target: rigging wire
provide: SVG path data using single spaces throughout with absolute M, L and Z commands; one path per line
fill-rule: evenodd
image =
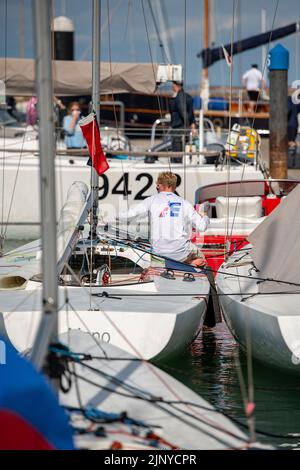
M 195 404 L 191 402 L 185 402 L 179 399 L 167 401 L 160 397 L 155 396 L 143 389 L 127 383 L 120 379 L 105 372 L 101 369 L 88 365 L 83 362 L 81 354 L 74 353 L 53 347 L 51 347 L 51 350 L 61 356 L 64 356 L 72 359 L 76 363 L 80 364 L 84 367 L 111 382 L 119 387 L 124 388 L 128 393 L 121 392 L 98 384 L 86 378 L 87 377 L 77 375 L 78 378 L 106 391 L 129 398 L 133 398 L 147 401 L 171 415 L 182 420 L 182 418 L 162 406 L 162 404 L 168 404 L 174 411 L 178 411 L 184 415 L 192 418 L 196 421 L 221 431 L 236 438 L 244 441 L 245 440 L 225 427 L 214 422 L 214 421 L 196 413 L 198 416 L 189 412 L 176 408 L 175 404 L 184 404 L 188 409 Z M 174 395 L 174 390 L 166 384 L 163 378 L 156 371 L 154 367 L 146 361 L 146 365 L 151 366 L 152 370 L 160 381 L 168 388 L 170 392 Z M 186 421 L 188 425 L 198 429 L 193 423 Z M 85 355 L 87 359 L 91 360 L 93 357 L 89 355 Z M 196 408 L 201 408 L 203 407 L 195 405 Z M 72 376 L 73 372 L 69 371 Z M 191 411 L 195 413 L 195 409 Z M 207 430 L 205 434 L 209 434 Z M 220 442 L 222 440 L 217 438 Z M 216 438 L 213 434 L 212 437 Z
M 150 60 L 151 61 L 153 76 L 155 81 L 156 81 L 156 77 L 154 65 L 153 56 L 151 48 L 149 32 L 146 17 L 144 4 L 144 0 L 140 0 L 142 9 L 144 23 L 147 40 L 148 47 Z M 163 119 L 162 107 L 161 100 L 159 94 L 157 94 L 157 101 L 159 109 L 160 119 Z M 169 157 L 168 159 L 168 164 L 170 173 L 171 171 L 171 161 Z M 166 134 L 164 126 L 163 125 L 163 133 L 165 139 Z
M 247 367 L 248 379 L 248 384 L 247 399 L 245 393 L 245 386 L 242 374 L 241 364 L 238 358 L 236 358 L 236 365 L 241 386 L 241 391 L 245 408 L 251 442 L 255 442 L 255 419 L 254 412 L 255 408 L 254 399 L 254 384 L 251 339 L 251 334 L 249 320 L 247 317 L 246 332 Z M 233 57 L 234 30 L 235 28 L 235 16 L 238 3 L 238 0 L 233 0 L 231 43 L 231 61 L 232 59 L 230 70 L 230 103 L 229 126 L 229 134 L 231 131 L 232 95 L 233 65 L 234 64 Z M 227 156 L 228 168 L 228 175 L 226 189 L 227 207 L 226 230 L 225 240 L 229 239 L 229 197 L 230 161 L 231 149 L 229 145 L 229 151 Z M 232 220 L 231 235 L 232 235 L 233 228 L 236 215 L 239 197 L 236 202 L 233 221 Z M 244 177 L 245 167 L 245 163 L 243 164 L 242 178 Z M 241 294 L 240 277 L 238 277 L 238 285 Z M 274 24 L 275 17 L 277 9 L 275 12 L 273 23 Z M 256 110 L 257 108 L 257 101 L 256 103 Z M 225 252 L 226 243 L 224 249 Z
M 101 344 L 96 338 L 93 334 L 91 330 L 89 328 L 86 322 L 82 319 L 80 315 L 73 306 L 68 297 L 66 300 L 66 303 L 71 309 L 77 318 L 83 326 L 85 329 L 90 335 L 95 343 L 103 354 L 104 357 L 106 357 L 106 351 L 102 348 Z M 59 311 L 62 311 L 62 309 L 65 305 L 65 304 L 60 307 Z
M 156 20 L 152 5 L 151 4 L 151 0 L 148 0 L 148 5 L 151 15 L 155 29 L 158 40 L 162 58 L 162 61 L 167 63 L 170 64 L 171 62 L 170 57 L 168 57 L 167 53 L 164 46 Z
M 243 278 L 251 280 L 265 281 L 269 281 L 298 286 L 300 287 L 300 284 L 292 283 L 288 281 L 282 281 L 269 278 L 265 278 L 254 276 L 249 276 L 238 274 L 230 273 L 223 271 L 217 270 L 210 267 L 205 267 L 200 271 L 199 275 L 202 276 L 201 272 L 204 273 L 208 270 L 214 273 L 224 274 L 228 277 L 238 278 Z M 259 295 L 263 296 L 268 295 L 282 295 L 299 294 L 299 291 L 274 291 L 261 293 L 259 292 L 253 294 L 247 292 L 243 293 L 240 291 L 235 293 L 233 292 L 227 294 L 225 293 L 218 293 L 215 295 L 222 296 L 240 296 L 247 295 L 251 294 L 250 296 L 255 295 Z M 141 297 L 146 296 L 148 297 L 153 296 L 163 297 L 164 296 L 170 296 L 170 294 L 149 293 L 143 294 L 139 294 L 121 293 L 122 297 L 141 296 Z M 80 279 L 69 264 L 65 262 L 65 265 L 72 275 L 77 279 L 78 285 L 81 285 Z M 185 294 L 182 293 L 178 294 L 171 294 L 175 297 L 203 295 L 198 293 L 194 293 Z M 144 251 L 144 253 L 150 253 L 139 246 L 138 248 L 140 251 Z M 242 251 L 246 251 L 242 257 L 246 257 L 249 252 L 245 250 Z M 154 268 L 159 272 L 166 268 Z M 128 247 L 129 244 L 124 243 L 124 246 Z M 93 296 L 97 296 L 99 294 L 90 294 Z M 193 276 L 197 276 L 196 272 Z M 119 243 L 122 244 L 121 240 Z M 235 267 L 234 265 L 231 267 Z M 31 293 L 29 296 L 33 294 Z M 163 257 L 160 258 L 164 259 Z
M 140 359 L 144 360 L 142 356 L 139 352 L 129 340 L 117 326 L 116 324 L 109 316 L 101 307 L 98 302 L 97 306 L 99 306 L 102 312 L 105 316 L 106 318 L 113 327 L 123 338 L 135 352 Z M 156 375 L 163 384 L 175 397 L 179 398 L 174 390 L 170 387 L 168 385 L 156 372 L 147 361 L 145 361 L 148 366 L 153 374 Z M 68 301 L 72 309 L 76 315 L 85 327 L 87 331 L 91 334 L 92 334 L 84 323 L 80 316 L 73 307 L 70 303 L 69 299 Z M 68 269 L 70 269 L 73 275 L 77 276 L 76 275 L 70 266 L 68 264 Z
M 186 78 L 187 58 L 187 5 L 186 0 L 184 0 L 184 85 L 186 85 Z M 186 129 L 188 129 L 187 114 L 187 101 L 185 98 L 184 103 L 184 135 L 182 138 L 183 144 L 183 148 L 185 148 L 186 142 Z M 184 174 L 184 199 L 186 199 L 186 187 L 187 189 L 186 173 L 187 167 L 186 169 L 187 164 L 185 156 L 183 156 Z
M 4 182 L 5 156 L 5 149 L 6 145 L 5 138 L 5 126 L 4 129 L 4 146 L 2 166 L 2 203 L 1 220 L 0 247 L 0 253 L 3 246 L 3 242 L 5 239 L 7 234 L 8 226 L 14 199 L 16 191 L 18 178 L 23 157 L 26 152 L 24 148 L 26 135 L 30 125 L 26 125 L 24 132 L 22 136 L 20 153 L 19 155 L 18 162 L 13 184 L 9 207 L 7 214 L 6 222 L 4 222 L 4 190 L 5 186 Z M 6 80 L 7 56 L 7 0 L 5 0 L 5 82 Z M 55 67 L 54 69 L 54 77 L 55 75 Z M 54 40 L 52 36 L 52 41 Z M 52 15 L 53 17 L 53 10 Z M 1 228 L 4 227 L 4 229 Z
M 111 38 L 111 24 L 110 13 L 109 0 L 107 0 L 107 15 L 108 35 L 108 39 L 109 61 L 109 68 L 110 72 L 111 82 L 112 83 L 113 72 L 112 67 L 112 61 Z M 114 89 L 113 91 L 113 85 L 111 89 L 111 93 L 113 104 L 113 110 L 116 128 L 118 141 L 120 142 L 120 134 L 119 125 L 116 113 L 115 98 Z M 126 178 L 124 168 L 123 161 L 121 158 L 121 166 L 124 184 L 124 188 L 125 198 L 127 206 L 127 211 L 129 207 L 128 196 L 128 190 Z M 127 21 L 126 23 L 125 34 L 127 30 L 128 22 L 129 8 L 128 6 L 127 17 Z M 116 63 L 115 68 L 118 67 Z M 125 129 L 122 130 L 125 132 Z
M 116 378 L 102 371 L 101 368 L 91 368 L 93 372 L 95 372 L 105 378 L 109 381 L 114 382 L 119 386 L 132 393 L 132 396 L 124 393 L 101 385 L 93 381 L 93 382 L 87 379 L 87 382 L 97 387 L 115 394 L 131 398 L 147 401 L 152 404 L 158 403 L 174 407 L 176 411 L 184 411 L 175 407 L 177 405 L 188 405 L 202 410 L 221 414 L 245 429 L 248 425 L 246 424 L 225 411 L 219 407 L 211 407 L 185 400 L 170 400 L 160 397 L 154 396 L 142 389 L 134 387 L 122 380 Z M 69 352 L 58 350 L 56 351 L 60 354 L 65 354 L 65 356 L 73 360 L 74 367 L 71 373 L 76 379 L 80 378 L 81 380 L 86 381 L 85 376 L 77 376 L 75 368 L 75 364 L 85 365 L 84 361 L 99 360 L 111 361 L 142 362 L 139 358 L 123 357 L 101 357 L 83 353 Z M 276 438 L 295 439 L 299 439 L 299 433 L 292 433 L 282 434 L 274 433 L 257 428 L 256 433 L 267 436 Z M 79 411 L 83 413 L 87 419 L 94 420 L 85 413 L 87 412 L 81 404 L 80 409 L 77 409 L 66 407 L 67 411 Z M 166 366 L 168 368 L 178 372 L 178 369 Z M 233 387 L 232 383 L 225 385 Z M 142 396 L 136 394 L 137 393 L 142 393 Z M 147 396 L 143 396 L 146 392 Z
M 145 401 L 150 403 L 157 408 L 163 411 L 168 415 L 177 419 L 181 422 L 198 431 L 203 432 L 203 429 L 195 423 L 200 423 L 210 427 L 214 430 L 220 431 L 237 439 L 243 442 L 246 447 L 248 447 L 248 442 L 242 437 L 235 434 L 231 431 L 219 426 L 218 424 L 214 425 L 215 424 L 208 423 L 204 420 L 190 413 L 184 412 L 183 410 L 179 410 L 174 406 L 170 406 L 171 410 L 163 406 L 164 401 L 161 402 L 156 399 L 154 400 L 145 398 L 138 395 L 132 395 L 112 389 L 108 387 L 101 385 L 101 386 L 96 382 L 81 375 L 77 374 L 77 378 L 87 383 L 110 393 L 115 394 L 122 397 Z M 206 429 L 205 430 L 205 434 L 216 440 L 221 443 L 225 443 L 221 437 L 217 437 Z M 188 418 L 192 418 L 197 422 L 193 423 L 184 418 L 183 416 L 187 416 Z M 181 414 L 174 413 L 180 411 Z M 193 405 L 188 405 L 189 406 L 195 406 Z
M 67 303 L 69 303 L 68 301 Z M 92 240 L 91 239 L 91 241 L 92 241 Z M 91 264 L 92 264 L 92 263 L 91 262 Z M 186 414 L 187 414 L 187 413 L 186 412 Z
M 4 223 L 4 206 L 5 184 L 5 141 L 6 143 L 5 134 L 5 126 L 3 126 L 4 137 L 3 148 L 2 172 L 2 202 L 1 219 L 2 225 L 1 223 L 0 244 L 0 256 L 2 255 L 4 244 L 3 221 Z M 4 83 L 6 83 L 7 73 L 7 20 L 8 16 L 7 5 L 7 0 L 5 0 L 4 13 L 4 20 L 5 24 L 4 29 L 4 54 L 5 58 L 4 63 Z
M 277 279 L 260 277 L 258 276 L 249 276 L 238 274 L 229 273 L 225 271 L 221 271 L 210 267 L 208 268 L 202 268 L 202 271 L 209 270 L 214 273 L 218 273 L 233 277 L 245 278 L 251 280 L 255 280 L 263 282 L 271 282 L 294 286 L 296 287 L 300 287 L 300 283 L 296 283 Z M 132 243 L 129 239 L 129 241 L 122 239 L 117 239 L 115 236 L 114 238 L 110 235 L 111 242 L 114 241 L 122 245 L 127 246 L 135 247 L 141 251 L 155 256 L 164 260 L 171 261 L 175 261 L 170 258 L 161 255 L 156 253 L 152 250 L 144 248 L 146 247 L 136 242 Z M 186 263 L 181 263 L 179 264 L 183 265 Z M 244 257 L 247 254 L 245 253 Z M 191 265 L 185 265 L 190 266 Z
M 222 425 L 209 418 L 205 417 L 198 413 L 197 416 L 186 411 L 176 408 L 175 404 L 184 404 L 188 409 L 192 406 L 199 408 L 203 407 L 195 405 L 193 402 L 183 401 L 179 399 L 175 400 L 169 400 L 167 401 L 161 397 L 157 397 L 142 389 L 129 384 L 111 375 L 104 372 L 100 369 L 89 365 L 76 358 L 76 356 L 72 355 L 72 360 L 94 373 L 124 389 L 127 393 L 117 391 L 114 387 L 113 389 L 99 384 L 86 378 L 87 377 L 76 375 L 81 379 L 97 387 L 112 393 L 123 396 L 127 398 L 132 398 L 147 401 L 171 415 L 176 417 L 190 426 L 199 429 L 193 423 L 183 420 L 182 416 L 176 415 L 174 412 L 181 412 L 184 416 L 192 418 L 197 422 L 210 426 L 213 429 L 218 430 L 239 440 L 244 441 L 244 437 L 239 436 Z M 58 354 L 68 356 L 66 351 L 57 350 Z M 161 405 L 168 405 L 175 411 L 173 412 L 165 408 Z M 168 384 L 165 384 L 172 393 L 174 396 L 174 392 Z M 162 381 L 162 376 L 156 373 L 158 379 Z M 154 366 L 152 366 L 152 371 L 156 372 Z M 218 440 L 220 440 L 215 436 L 211 436 Z M 151 365 L 147 362 L 146 360 L 146 365 Z M 206 434 L 210 434 L 207 430 Z M 192 410 L 195 414 L 195 410 Z
M 165 1 L 160 1 L 160 6 L 162 13 L 163 18 L 165 27 L 165 30 L 168 32 L 170 29 L 168 14 L 168 10 L 167 10 Z M 173 37 L 169 36 L 168 46 L 170 51 L 170 57 L 174 62 L 172 63 L 177 63 L 175 50 L 174 50 L 172 38 Z
M 254 411 L 255 407 L 254 400 L 254 386 L 253 367 L 252 350 L 251 333 L 249 321 L 247 316 L 246 323 L 246 340 L 247 362 L 248 386 L 248 391 L 247 404 L 245 401 L 245 387 L 242 376 L 242 371 L 241 366 L 239 360 L 236 360 L 236 363 L 241 385 L 241 390 L 244 402 L 245 408 L 245 412 L 247 417 L 249 429 L 251 440 L 253 443 L 255 440 L 255 422 Z M 267 49 L 267 53 L 262 75 L 264 76 L 265 69 L 274 25 L 279 2 L 279 0 L 277 0 L 275 8 L 270 37 Z M 234 222 L 237 210 L 238 198 L 236 204 L 232 226 L 231 235 L 233 228 Z M 258 100 L 260 96 L 260 90 L 256 101 L 255 108 L 255 113 L 257 112 Z M 240 277 L 239 275 L 238 280 L 239 289 L 241 293 Z M 229 218 L 229 198 L 228 201 L 228 220 Z M 252 124 L 252 129 L 255 121 L 255 117 L 254 116 Z M 233 39 L 231 45 L 231 52 L 233 49 Z M 243 169 L 243 176 L 244 174 L 244 167 Z M 231 106 L 230 108 L 230 114 L 231 112 Z M 233 57 L 232 52 L 231 55 Z M 234 24 L 233 27 L 234 30 Z M 233 67 L 233 61 L 232 64 Z
M 264 78 L 268 55 L 269 50 L 272 36 L 272 32 L 274 27 L 277 11 L 279 2 L 279 0 L 277 0 L 277 2 L 275 8 L 272 22 L 272 26 L 269 41 L 267 47 L 267 52 L 265 62 L 263 66 L 263 69 L 262 74 Z M 238 195 L 236 202 L 232 221 L 231 230 L 230 236 L 232 236 L 233 228 L 234 228 L 234 224 L 237 212 L 238 205 L 239 203 L 240 198 Z M 246 166 L 246 162 L 243 165 L 242 175 L 240 183 L 241 185 L 243 180 Z M 254 111 L 256 114 L 257 110 L 258 102 L 260 95 L 261 90 L 259 90 L 259 94 L 257 100 L 256 99 L 255 111 Z M 251 128 L 255 127 L 254 126 L 255 121 L 256 117 L 254 117 L 252 123 Z M 258 156 L 255 158 L 259 158 Z M 233 59 L 232 62 L 233 64 Z
M 211 2 L 210 8 L 212 12 L 211 17 L 213 24 L 213 29 L 216 34 L 216 43 L 218 44 L 222 43 L 221 35 L 219 26 L 219 22 L 217 20 L 218 15 L 217 14 L 217 9 L 215 0 L 211 0 L 210 4 Z M 221 60 L 219 63 L 221 79 L 221 85 L 223 89 L 223 94 L 224 100 L 226 97 L 226 93 L 225 86 L 226 88 L 225 77 L 225 71 L 227 66 L 226 62 Z
M 271 28 L 269 40 L 267 47 L 265 62 L 263 68 L 262 75 L 264 79 L 267 64 L 268 60 L 269 51 L 271 42 L 272 42 L 272 36 L 276 18 L 280 0 L 276 0 L 276 1 L 273 18 Z M 258 106 L 258 102 L 260 98 L 261 92 L 261 87 L 259 90 L 258 96 L 256 100 L 254 112 L 255 113 L 253 118 L 251 127 L 253 128 L 255 123 L 257 110 Z
M 230 87 L 229 106 L 229 136 L 231 132 L 232 116 L 232 101 L 233 79 L 233 69 L 234 65 L 233 54 L 233 48 L 235 28 L 235 21 L 236 13 L 238 2 L 238 0 L 232 0 L 232 17 L 231 40 L 231 48 L 230 52 L 231 60 L 231 64 L 229 68 Z M 226 183 L 226 198 L 227 202 L 226 209 L 226 221 L 225 234 L 224 255 L 225 259 L 225 254 L 227 241 L 229 236 L 229 192 L 230 174 L 231 152 L 231 145 L 229 137 L 228 139 L 228 150 L 225 155 L 226 155 L 227 178 Z
M 13 315 L 17 313 L 18 313 L 18 309 L 24 304 L 24 298 L 21 298 L 21 299 L 12 309 L 5 312 L 4 316 L 4 320 L 6 320 Z M 26 292 L 26 301 L 33 296 L 37 292 L 33 289 L 31 290 Z
M 28 124 L 24 130 L 21 142 L 21 147 L 16 171 L 12 188 L 12 193 L 10 197 L 10 201 L 6 219 L 6 222 L 4 222 L 4 207 L 5 185 L 5 148 L 7 147 L 6 143 L 5 134 L 5 125 L 4 128 L 4 136 L 2 164 L 2 201 L 1 222 L 0 245 L 0 256 L 3 249 L 4 240 L 6 239 L 7 231 L 14 198 L 15 194 L 18 177 L 22 158 L 24 155 L 24 148 L 26 133 L 28 128 Z M 7 78 L 7 25 L 8 15 L 7 0 L 5 0 L 5 23 L 4 32 L 5 36 L 4 43 L 5 54 L 4 63 L 4 80 L 6 84 Z
M 87 60 L 87 57 L 90 52 L 92 48 L 89 44 L 87 47 L 82 53 L 79 59 L 80 60 L 85 61 L 83 60 Z M 115 3 L 114 7 L 112 10 L 111 15 L 111 19 L 120 9 L 120 7 L 123 1 L 124 0 L 119 0 L 118 3 Z M 101 27 L 101 34 L 103 34 L 106 30 L 108 26 L 107 22 L 103 22 L 102 26 Z M 131 0 L 128 1 L 131 2 Z
M 181 411 L 180 409 L 176 408 L 176 405 L 188 405 L 200 409 L 204 411 L 208 411 L 214 413 L 218 413 L 235 423 L 241 427 L 246 428 L 249 426 L 231 414 L 226 412 L 222 409 L 218 407 L 209 407 L 185 400 L 181 401 L 173 401 L 155 397 L 154 399 L 146 399 L 138 396 L 128 395 L 110 388 L 101 386 L 95 382 L 85 378 L 84 376 L 80 376 L 72 371 L 70 375 L 73 375 L 76 380 L 80 379 L 109 392 L 128 398 L 131 398 L 140 400 L 147 401 L 152 404 L 161 403 L 167 405 L 172 405 L 176 410 Z M 299 439 L 300 435 L 299 433 L 275 433 L 258 428 L 255 429 L 257 434 L 278 439 Z M 85 417 L 87 419 L 93 422 L 95 421 L 87 414 L 87 410 L 83 406 L 78 409 L 70 408 L 65 406 L 64 408 L 69 412 L 76 411 L 80 411 Z M 146 427 L 159 427 L 156 425 L 143 425 Z M 127 361 L 135 360 L 127 358 Z M 110 361 L 116 358 L 109 358 Z M 193 418 L 193 415 L 189 416 Z
M 295 36 L 295 63 L 296 77 L 298 77 L 299 61 L 298 57 L 299 53 L 299 34 L 300 30 L 299 25 L 299 21 L 297 24 L 297 28 Z
M 103 294 L 95 293 L 91 295 L 99 298 L 108 298 L 120 300 L 124 297 L 166 297 L 170 298 L 175 297 L 190 297 L 197 298 L 204 297 L 208 294 L 204 292 L 169 294 L 151 293 L 139 294 L 121 293 L 113 294 L 115 293 L 110 294 L 104 291 Z M 282 295 L 300 294 L 300 290 L 292 292 L 288 291 L 276 292 L 278 291 L 263 293 L 257 292 L 249 295 L 249 292 L 241 292 L 219 293 L 213 293 L 218 297 L 226 297 L 237 296 L 241 297 L 241 301 L 246 300 L 255 296 Z M 118 285 L 117 283 L 112 285 L 112 287 L 122 287 L 125 285 Z M 248 297 L 242 297 L 248 295 Z
M 143 359 L 142 355 L 139 352 L 135 347 L 123 333 L 118 327 L 116 324 L 105 311 L 105 310 L 101 308 L 99 304 L 98 304 L 101 310 L 105 317 L 114 328 L 123 338 L 129 345 L 131 348 L 139 358 Z M 167 383 L 156 371 L 151 365 L 151 364 L 146 361 L 145 362 L 150 369 L 150 370 L 159 380 L 166 388 L 168 390 L 179 400 L 180 400 L 180 398 L 176 391 L 170 386 Z M 69 299 L 68 301 L 73 311 L 83 324 L 85 323 L 80 317 L 78 313 L 70 303 Z M 88 328 L 87 325 L 84 325 L 87 330 L 88 332 Z M 72 269 L 68 264 L 68 269 Z M 73 270 L 73 274 L 75 274 L 74 272 Z

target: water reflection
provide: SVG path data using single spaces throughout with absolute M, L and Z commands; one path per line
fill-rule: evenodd
M 237 344 L 224 323 L 214 328 L 205 327 L 188 352 L 173 363 L 169 363 L 164 369 L 190 387 L 215 406 L 241 422 L 246 423 L 243 403 L 236 366 L 235 355 L 239 353 L 242 371 L 247 386 L 246 356 L 240 351 Z M 253 364 L 254 375 L 255 399 L 256 406 L 255 411 L 256 428 L 270 434 L 275 434 L 283 437 L 266 436 L 257 433 L 257 438 L 262 442 L 267 442 L 283 448 L 300 448 L 300 438 L 284 437 L 289 433 L 300 433 L 300 377 L 284 374 L 280 371 L 270 369 L 255 360 Z

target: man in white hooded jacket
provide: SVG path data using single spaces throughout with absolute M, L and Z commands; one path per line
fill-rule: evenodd
M 190 264 L 196 267 L 205 265 L 205 260 L 200 250 L 191 242 L 190 237 L 193 226 L 198 231 L 203 232 L 207 229 L 209 222 L 208 216 L 204 214 L 198 214 L 191 204 L 187 201 L 175 194 L 177 179 L 176 174 L 169 172 L 164 172 L 158 175 L 157 182 L 157 188 L 158 194 L 147 198 L 139 204 L 125 212 L 119 214 L 117 219 L 121 221 L 128 221 L 150 214 L 151 234 L 150 240 L 154 254 L 160 255 L 178 261 Z

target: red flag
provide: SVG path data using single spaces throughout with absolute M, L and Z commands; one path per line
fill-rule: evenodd
M 103 174 L 109 167 L 107 160 L 102 148 L 99 129 L 96 114 L 93 112 L 86 117 L 80 120 L 79 124 L 88 146 L 90 157 L 88 164 L 93 166 L 99 175 Z

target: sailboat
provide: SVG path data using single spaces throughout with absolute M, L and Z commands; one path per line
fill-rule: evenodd
M 67 199 L 62 209 L 56 231 L 57 247 L 56 275 L 58 282 L 58 302 L 60 306 L 59 325 L 59 333 L 65 333 L 70 328 L 88 329 L 94 337 L 100 338 L 144 359 L 159 361 L 169 359 L 181 353 L 195 338 L 203 325 L 207 308 L 210 286 L 208 279 L 204 273 L 191 267 L 170 262 L 170 267 L 151 266 L 151 253 L 120 242 L 114 244 L 100 235 L 100 240 L 83 239 L 81 230 L 92 207 L 92 196 L 83 182 L 75 182 L 69 190 Z M 41 262 L 43 254 L 41 240 L 37 240 L 6 254 L 0 260 L 0 292 L 1 298 L 0 329 L 5 337 L 9 338 L 17 350 L 24 351 L 32 347 L 41 316 L 42 304 L 42 269 Z M 88 268 L 84 269 L 87 260 Z
M 221 266 L 216 278 L 221 305 L 225 319 L 231 331 L 239 343 L 256 358 L 266 364 L 286 372 L 298 374 L 300 370 L 299 349 L 300 322 L 298 304 L 300 292 L 299 285 L 299 272 L 297 258 L 299 239 L 299 220 L 297 216 L 300 191 L 298 184 L 289 195 L 284 198 L 280 204 L 247 238 L 251 244 L 246 246 L 240 251 L 229 257 L 227 261 Z
M 53 149 L 53 133 L 51 117 L 51 78 L 49 33 L 50 29 L 50 2 L 46 0 L 36 0 L 34 4 L 37 53 L 37 83 L 40 106 L 39 110 L 41 123 L 40 136 L 40 144 L 42 153 L 41 170 L 41 210 L 44 216 L 42 223 L 42 241 L 43 247 L 41 256 L 43 268 L 42 316 L 30 356 L 32 361 L 38 369 L 44 366 L 52 370 L 51 377 L 62 384 L 63 378 L 68 378 L 63 400 L 65 409 L 70 413 L 76 444 L 82 448 L 141 448 L 162 449 L 195 448 L 219 449 L 230 448 L 248 448 L 249 444 L 245 435 L 238 430 L 229 420 L 218 413 L 209 405 L 175 380 L 144 361 L 131 357 L 87 333 L 69 330 L 61 340 L 65 341 L 65 346 L 58 341 L 57 322 L 59 307 L 57 282 L 55 198 L 47 198 L 55 182 L 53 158 L 49 158 Z M 99 1 L 93 0 L 94 25 L 99 21 Z M 76 388 L 70 389 L 72 378 L 76 381 Z M 55 360 L 56 366 L 51 363 Z
M 74 230 L 78 239 L 78 228 L 82 225 L 86 209 L 92 205 L 94 221 L 96 217 L 98 196 L 98 177 L 93 171 L 91 185 L 93 189 L 91 196 L 93 203 L 83 208 L 83 183 L 72 192 L 75 199 L 80 201 L 79 210 L 73 197 L 63 207 L 59 226 L 58 238 L 62 246 L 58 253 L 56 272 L 60 279 L 60 286 L 58 290 L 58 301 L 62 306 L 60 310 L 59 330 L 61 334 L 71 328 L 87 328 L 91 333 L 144 359 L 165 360 L 183 351 L 197 335 L 204 321 L 210 286 L 206 276 L 202 273 L 186 267 L 169 269 L 152 268 L 133 277 L 128 271 L 114 281 L 114 271 L 110 272 L 112 282 L 103 282 L 102 269 L 104 265 L 94 265 L 90 263 L 88 270 L 81 276 L 62 273 L 63 268 L 68 267 L 68 258 L 72 249 L 77 249 L 74 238 L 71 243 L 65 234 L 66 230 Z M 4 288 L 2 296 L 2 330 L 19 351 L 23 351 L 31 346 L 41 316 L 42 289 L 40 273 L 38 241 L 2 258 L 1 263 L 3 267 L 0 285 Z M 135 251 L 139 265 L 145 264 L 144 253 L 134 249 L 126 251 L 121 248 L 108 246 L 103 250 L 100 239 L 98 250 L 110 260 L 112 248 L 117 263 L 120 258 L 127 258 Z M 100 67 L 93 61 L 93 104 L 98 107 L 100 92 Z M 74 211 L 68 216 L 70 227 L 65 223 L 66 214 L 69 214 L 69 205 L 73 208 L 77 207 L 77 219 Z M 84 246 L 93 254 L 94 244 L 88 240 Z M 64 301 L 66 288 L 68 292 L 68 302 Z M 91 257 L 84 250 L 83 259 Z M 20 324 L 24 333 L 20 336 Z M 93 280 L 93 273 L 96 269 L 97 274 Z M 12 290 L 16 290 L 15 295 L 11 296 Z M 91 230 L 96 233 L 96 227 Z
M 170 163 L 170 153 L 155 153 L 159 158 L 153 164 L 146 163 L 145 157 L 149 156 L 148 148 L 127 153 L 129 158 L 122 160 L 110 158 L 110 172 L 101 176 L 99 180 L 99 200 L 123 211 L 125 204 L 135 204 L 152 194 L 155 189 L 155 181 L 160 172 L 172 169 L 178 176 L 178 193 L 192 203 L 195 203 L 195 193 L 202 185 L 227 181 L 226 167 L 209 162 L 209 156 L 217 161 L 222 152 L 219 147 L 213 151 L 205 150 L 202 136 L 203 120 L 199 119 L 200 153 L 190 158 L 190 147 L 183 157 L 183 163 Z M 12 146 L 6 145 L 0 156 L 0 164 L 5 170 L 5 191 L 4 200 L 0 202 L 0 208 L 5 226 L 5 233 L 8 238 L 19 238 L 24 237 L 33 239 L 39 236 L 38 178 L 39 156 L 34 148 L 30 153 L 30 143 L 24 138 L 19 143 L 19 147 L 14 154 Z M 155 93 L 158 64 L 101 64 L 100 70 L 102 90 L 109 93 L 121 91 L 128 93 L 132 92 Z M 91 94 L 92 64 L 87 62 L 65 61 L 53 61 L 54 81 L 54 92 L 60 94 L 80 93 Z M 33 93 L 34 81 L 34 72 L 33 61 L 29 59 L 18 59 L 4 58 L 0 63 L 0 78 L 5 81 L 7 93 L 14 95 L 19 93 L 28 97 Z M 86 166 L 87 156 L 77 155 L 73 152 L 67 153 L 58 149 L 56 160 L 57 175 L 63 182 L 62 188 L 57 191 L 58 213 L 66 198 L 67 190 L 73 182 L 79 179 L 89 185 L 90 171 Z M 263 176 L 258 161 L 253 164 L 231 166 L 230 177 L 232 181 L 239 181 L 242 177 L 261 180 Z M 31 194 L 31 203 L 25 206 L 21 203 L 26 199 L 27 194 Z M 166 116 L 160 115 L 160 123 Z M 23 165 L 17 165 L 20 157 Z M 118 151 L 124 156 L 125 151 Z
M 137 279 L 128 282 L 128 277 L 123 275 L 124 281 L 104 286 L 89 283 L 70 285 L 66 282 L 62 282 L 59 288 L 59 302 L 60 306 L 59 327 L 60 334 L 71 328 L 89 330 L 93 336 L 102 339 L 144 359 L 151 359 L 155 361 L 167 360 L 183 352 L 199 333 L 204 322 L 208 301 L 210 286 L 205 274 L 161 269 L 153 269 L 139 282 L 141 275 L 133 276 Z M 6 335 L 18 350 L 23 351 L 32 346 L 41 316 L 41 280 L 23 279 L 24 288 L 15 290 L 13 286 L 14 281 L 19 282 L 22 278 L 15 272 L 2 278 L 1 283 L 7 286 L 1 293 L 1 319 L 2 333 Z M 18 258 L 18 251 L 13 256 L 9 254 L 11 261 Z M 68 299 L 65 303 L 66 289 L 68 293 Z M 27 266 L 27 272 L 32 273 Z M 5 256 L 1 261 L 5 263 Z
M 76 244 L 80 235 L 80 228 L 87 217 L 88 210 L 93 206 L 93 211 L 97 211 L 97 200 L 96 189 L 89 197 L 84 183 L 76 183 L 69 191 L 69 197 L 62 210 L 57 233 L 58 248 L 56 274 L 59 278 L 58 301 L 62 306 L 60 310 L 59 332 L 65 332 L 70 328 L 86 328 L 93 334 L 146 359 L 160 360 L 169 358 L 181 352 L 197 335 L 204 321 L 210 287 L 206 276 L 200 272 L 189 273 L 187 267 L 185 270 L 152 268 L 146 272 L 140 272 L 132 277 L 128 271 L 122 276 L 117 276 L 116 283 L 112 269 L 112 282 L 104 283 L 101 274 L 102 265 L 91 265 L 83 277 L 62 273 L 72 251 L 76 253 Z M 42 256 L 40 240 L 15 250 L 1 259 L 2 319 L 2 331 L 20 352 L 31 347 L 40 318 L 42 298 L 41 267 L 40 260 Z M 115 258 L 127 259 L 134 251 L 139 265 L 145 265 L 144 253 L 137 250 L 126 250 L 116 247 Z M 97 68 L 98 77 L 93 76 L 93 91 L 99 87 L 99 68 Z M 105 242 L 106 252 L 99 248 L 101 255 L 111 256 L 109 243 Z M 98 177 L 93 173 L 92 188 L 98 187 Z M 99 94 L 97 90 L 94 94 L 94 103 L 98 102 Z M 68 289 L 68 303 L 62 301 Z M 94 280 L 92 273 L 96 268 L 97 275 Z M 88 247 L 93 242 L 88 240 L 84 243 Z M 83 252 L 83 259 L 87 258 L 87 253 Z
M 258 181 L 253 180 L 231 181 L 228 183 L 221 183 L 204 186 L 197 191 L 196 196 L 198 204 L 208 204 L 210 220 L 210 224 L 204 235 L 204 242 L 202 249 L 209 265 L 215 273 L 228 255 L 233 252 L 242 248 L 248 244 L 247 240 L 252 231 L 269 216 L 291 191 L 299 184 L 299 180 L 283 179 L 277 179 L 269 179 Z M 195 234 L 192 242 L 197 243 L 197 234 Z

